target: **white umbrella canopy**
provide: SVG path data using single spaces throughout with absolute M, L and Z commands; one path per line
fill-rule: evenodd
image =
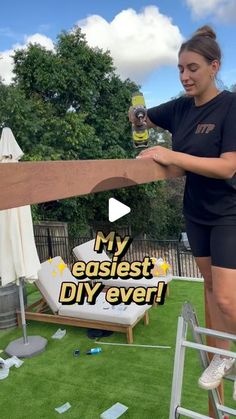
M 40 263 L 35 244 L 30 206 L 24 206 L 22 207 L 14 208 L 7 210 L 0 211 L 0 271 L 1 281 L 3 286 L 22 278 L 30 280 L 34 280 L 38 277 L 37 273 L 40 268 Z M 0 163 L 11 162 L 17 162 L 24 154 L 16 141 L 11 129 L 6 127 L 2 131 L 0 142 Z
M 46 339 L 37 336 L 33 336 L 28 339 L 26 333 L 26 328 L 22 284 L 23 280 L 27 280 L 32 281 L 38 278 L 38 272 L 40 269 L 40 262 L 38 256 L 34 238 L 32 218 L 30 206 L 24 206 L 0 211 L 0 274 L 2 286 L 8 285 L 9 283 L 16 282 L 19 286 L 19 294 L 21 310 L 22 323 L 24 338 L 16 341 L 9 344 L 5 351 L 9 354 L 23 357 L 27 356 L 31 356 L 42 351 L 47 343 Z M 17 162 L 24 154 L 15 139 L 11 129 L 6 127 L 2 131 L 0 142 L 0 163 Z
M 13 161 L 18 161 L 24 154 L 23 152 L 16 141 L 11 129 L 7 127 L 4 127 L 2 131 L 0 142 L 0 161 L 4 161 L 5 157 L 6 159 L 10 159 Z M 6 161 L 9 162 L 9 160 Z
M 38 278 L 37 274 L 40 268 L 40 263 L 35 244 L 30 206 L 25 206 L 23 207 L 0 211 L 0 273 L 2 286 L 4 286 L 15 281 L 17 282 L 19 278 L 23 278 L 26 280 L 34 280 Z

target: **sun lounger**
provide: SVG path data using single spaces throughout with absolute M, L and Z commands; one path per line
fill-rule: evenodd
M 148 310 L 151 307 L 147 305 L 139 305 L 132 303 L 128 305 L 120 304 L 114 306 L 108 303 L 105 298 L 105 293 L 100 293 L 96 299 L 96 303 L 92 305 L 86 302 L 82 306 L 76 303 L 71 305 L 63 305 L 58 301 L 62 282 L 72 282 L 78 285 L 78 281 L 73 277 L 69 269 L 63 266 L 64 264 L 60 257 L 56 257 L 49 261 L 42 263 L 39 273 L 39 279 L 35 282 L 43 297 L 37 302 L 26 308 L 25 313 L 26 319 L 58 324 L 69 325 L 96 329 L 109 330 L 119 332 L 126 333 L 128 343 L 133 343 L 133 327 L 143 318 L 146 325 L 149 323 Z M 17 312 L 18 323 L 20 323 L 20 313 Z M 52 311 L 48 313 L 48 308 Z M 85 280 L 79 282 L 85 282 Z
M 101 282 L 110 288 L 110 286 L 125 287 L 125 288 L 132 287 L 156 287 L 159 281 L 165 282 L 167 285 L 172 279 L 172 275 L 168 274 L 167 276 L 162 276 L 154 277 L 150 279 L 144 278 L 136 279 L 130 278 L 126 279 L 118 278 L 107 279 L 99 278 L 99 282 Z M 112 261 L 105 252 L 104 249 L 101 253 L 97 253 L 94 249 L 95 240 L 93 239 L 78 246 L 73 249 L 73 253 L 76 259 L 83 261 L 87 263 L 90 261 Z

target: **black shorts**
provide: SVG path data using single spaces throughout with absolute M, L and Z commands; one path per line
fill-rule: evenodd
M 195 257 L 211 257 L 212 266 L 215 266 L 232 269 L 236 269 L 236 225 L 215 225 L 215 226 L 199 224 L 186 219 L 186 230 L 189 242 L 192 252 Z

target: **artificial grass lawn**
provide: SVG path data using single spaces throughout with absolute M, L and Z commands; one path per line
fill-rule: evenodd
M 128 411 L 121 417 L 136 419 L 168 419 L 170 400 L 177 323 L 177 319 L 181 311 L 182 303 L 187 300 L 193 304 L 197 312 L 200 324 L 204 326 L 203 311 L 203 285 L 199 283 L 194 283 L 179 281 L 172 281 L 170 288 L 170 295 L 163 306 L 154 307 L 149 310 L 150 318 L 150 324 L 146 328 L 141 321 L 134 329 L 134 343 L 152 345 L 170 345 L 171 349 L 140 348 L 134 347 L 101 345 L 103 351 L 99 354 L 91 356 L 85 354 L 86 350 L 98 345 L 87 337 L 86 329 L 66 326 L 67 334 L 62 340 L 55 340 L 50 338 L 60 326 L 30 321 L 27 328 L 28 335 L 40 335 L 48 338 L 48 344 L 45 352 L 37 356 L 25 360 L 21 368 L 12 367 L 8 378 L 0 382 L 0 419 L 52 419 L 61 416 L 53 409 L 69 401 L 72 407 L 63 414 L 63 418 L 74 419 L 94 419 L 99 418 L 101 413 L 117 402 L 127 405 Z M 206 414 L 208 410 L 208 393 L 197 387 L 197 380 L 201 372 L 197 350 L 187 349 L 183 387 L 182 406 Z M 22 336 L 21 328 L 8 331 L 0 332 L 0 349 L 4 349 L 10 341 Z M 225 404 L 235 408 L 235 404 L 232 400 L 232 383 L 225 382 Z M 126 343 L 125 335 L 116 333 L 102 340 L 108 342 Z M 33 301 L 38 294 L 31 285 L 28 300 Z M 77 357 L 73 357 L 73 351 L 79 347 L 81 355 Z

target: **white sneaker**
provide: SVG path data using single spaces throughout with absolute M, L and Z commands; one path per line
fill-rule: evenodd
M 220 383 L 222 378 L 227 374 L 229 373 L 236 359 L 232 358 L 221 358 L 220 355 L 215 354 L 210 363 L 199 379 L 198 383 L 201 388 L 208 390 L 210 390 L 218 387 Z

